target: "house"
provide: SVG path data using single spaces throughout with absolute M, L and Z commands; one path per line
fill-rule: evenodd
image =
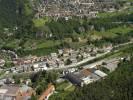
M 84 52 L 83 54 L 83 58 L 86 58 L 90 56 L 90 55 Z
M 76 68 L 70 68 L 72 69 L 67 69 L 69 73 L 72 73 L 76 71 L 78 69 Z
M 77 59 L 75 58 L 70 58 L 70 61 L 73 63 L 77 63 Z
M 47 70 L 47 67 L 46 62 L 39 62 L 41 63 L 37 63 L 33 65 L 33 68 L 35 72 L 37 72 L 41 70 Z
M 21 100 L 19 98 L 21 97 L 20 92 L 20 90 L 18 86 L 10 85 L 5 85 L 1 87 L 0 90 L 0 100 Z
M 104 65 L 102 66 L 110 70 L 111 73 L 113 71 L 118 67 L 119 59 L 113 58 L 115 59 L 108 60 L 104 62 L 106 64 Z
M 93 57 L 97 55 L 97 53 L 95 52 L 93 52 L 89 55 Z
M 6 84 L 14 84 L 15 83 L 14 79 L 10 78 L 5 78 L 7 79 L 3 79 L 5 85 Z
M 63 54 L 63 50 L 61 49 L 58 50 L 59 55 L 62 55 Z
M 42 70 L 47 70 L 48 69 L 45 62 L 39 64 L 39 68 Z
M 69 57 L 69 53 L 63 53 L 63 57 Z
M 32 94 L 35 94 L 34 90 L 30 87 L 26 85 L 24 85 L 20 87 L 20 92 L 22 96 L 20 99 L 23 100 L 29 100 L 31 98 Z
M 56 61 L 52 60 L 48 60 L 47 62 L 47 66 L 52 68 L 57 67 L 58 67 L 56 63 Z
M 53 58 L 57 58 L 57 56 L 58 58 L 57 53 L 51 53 L 51 57 Z
M 10 85 L 12 84 L 8 85 L 3 85 L 0 89 L 0 100 L 29 100 L 30 99 L 32 94 L 35 93 L 32 88 L 25 85 L 24 85 L 21 87 L 14 85 Z
M 118 66 L 118 62 L 111 62 L 113 63 L 108 63 L 105 65 L 102 66 L 106 68 L 111 72 L 114 71 Z
M 48 87 L 42 94 L 38 100 L 48 100 L 49 96 L 51 96 L 55 90 L 55 89 L 54 85 L 50 84 L 49 83 Z
M 5 64 L 5 60 L 1 59 L 0 60 L 0 67 L 3 67 Z
M 39 71 L 39 64 L 35 64 L 34 63 L 33 68 L 35 72 Z
M 57 66 L 61 68 L 62 67 L 64 67 L 64 62 L 60 60 L 58 61 L 57 62 Z

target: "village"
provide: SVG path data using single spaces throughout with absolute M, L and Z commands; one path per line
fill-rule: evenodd
M 133 68 L 133 57 L 133 0 L 0 0 L 0 100 L 132 100 L 133 94 L 133 72 Z
M 98 16 L 96 15 L 100 12 L 113 12 L 119 9 L 120 5 L 116 5 L 112 0 L 43 0 L 38 3 L 40 4 L 34 4 L 34 3 L 33 1 L 33 5 L 35 9 L 36 13 L 35 17 L 38 18 L 45 17 L 43 16 L 56 17 L 65 17 L 67 21 L 71 16 L 75 16 L 82 17 L 87 16 L 89 18 L 94 18 Z
M 11 73 L 15 73 L 28 72 L 33 71 L 37 72 L 41 70 L 48 70 L 57 69 L 70 68 L 81 64 L 86 62 L 90 60 L 92 60 L 105 54 L 111 52 L 111 51 L 113 48 L 111 44 L 102 48 L 98 48 L 94 46 L 82 47 L 76 50 L 75 50 L 71 48 L 59 49 L 57 53 L 55 52 L 51 53 L 50 55 L 46 56 L 39 57 L 30 55 L 26 57 L 21 58 L 17 57 L 12 57 L 12 63 L 13 63 L 15 67 L 12 66 L 11 68 L 2 68 L 3 65 L 4 67 L 5 61 L 6 60 L 2 59 L 0 60 L 1 70 L 5 70 L 7 72 L 5 72 L 6 74 Z
M 109 73 L 113 72 L 117 67 L 120 61 L 129 60 L 131 59 L 129 57 L 128 59 L 122 58 L 114 58 L 109 60 L 109 59 L 105 61 L 100 64 L 94 65 L 96 66 L 90 66 L 92 67 L 85 65 L 87 66 L 81 66 L 83 67 L 79 69 L 77 68 L 72 68 L 63 70 L 61 75 L 63 76 L 61 77 L 59 77 L 56 81 L 57 84 L 68 84 L 67 87 L 62 87 L 63 89 L 70 88 L 74 86 L 83 87 L 85 85 L 87 85 L 105 78 L 107 77 Z M 30 86 L 31 80 L 29 79 L 25 80 L 21 80 L 21 85 L 16 85 L 14 80 L 11 78 L 7 78 L 5 79 L 1 79 L 0 82 L 1 87 L 0 90 L 0 96 L 2 99 L 5 98 L 15 98 L 15 100 L 29 100 L 33 95 L 37 95 L 36 94 L 35 90 L 31 87 Z M 57 90 L 53 84 L 49 83 L 46 90 L 39 96 L 38 100 L 48 100 L 51 95 L 56 93 L 61 92 Z
M 3 78 L 1 77 L 0 83 L 1 87 L 0 90 L 1 98 L 20 98 L 15 100 L 28 100 L 29 97 L 30 99 L 32 95 L 35 95 L 35 91 L 30 85 L 31 81 L 30 79 L 24 80 L 26 81 L 22 80 L 21 79 L 22 85 L 17 86 L 15 81 L 11 76 L 12 74 L 16 75 L 22 73 L 36 73 L 40 71 L 41 71 L 62 70 L 60 74 L 60 76 L 56 81 L 58 84 L 63 83 L 66 81 L 71 85 L 67 87 L 76 86 L 82 87 L 83 86 L 102 79 L 105 79 L 109 73 L 114 71 L 116 69 L 119 62 L 125 60 L 125 58 L 120 58 L 106 59 L 95 62 L 91 64 L 81 65 L 87 62 L 97 58 L 105 55 L 111 52 L 112 52 L 113 48 L 114 48 L 111 44 L 104 47 L 100 48 L 92 46 L 84 47 L 78 48 L 80 49 L 75 50 L 71 48 L 59 49 L 57 53 L 55 52 L 54 52 L 47 56 L 40 57 L 34 56 L 30 56 L 22 58 L 17 57 L 13 57 L 12 62 L 14 63 L 15 67 L 7 68 L 2 70 L 2 66 L 4 66 L 5 62 L 3 59 L 0 60 L 1 70 L 2 73 L 4 70 Z M 49 84 L 46 90 L 39 96 L 39 100 L 45 100 L 42 98 L 46 98 L 46 100 L 48 100 L 49 96 L 55 93 L 56 89 L 54 85 L 50 83 Z M 126 61 L 127 60 L 131 59 L 126 57 Z M 15 91 L 11 93 L 10 92 L 10 91 Z

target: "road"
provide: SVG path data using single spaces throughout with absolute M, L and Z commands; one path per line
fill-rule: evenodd
M 66 69 L 76 67 L 81 65 L 89 61 L 91 61 L 95 59 L 103 56 L 109 53 L 110 52 L 106 52 L 102 54 L 98 54 L 97 56 L 93 57 L 87 58 L 77 63 L 65 66 L 57 68 L 54 68 L 54 70 L 64 69 Z M 53 70 L 53 69 L 47 69 L 49 70 Z

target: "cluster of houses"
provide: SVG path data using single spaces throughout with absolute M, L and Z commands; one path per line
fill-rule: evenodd
M 0 87 L 0 100 L 30 100 L 33 95 L 36 95 L 34 90 L 30 87 L 26 85 L 19 86 L 17 85 L 12 84 L 8 85 L 4 85 Z M 38 100 L 48 100 L 49 96 L 50 96 L 54 93 L 55 89 L 54 85 L 50 84 L 49 84 L 47 89 L 45 90 L 44 91 L 38 98 Z
M 20 83 L 22 84 L 16 84 L 14 79 L 12 78 L 3 78 L 5 79 L 0 79 L 0 100 L 31 100 L 32 96 L 36 96 L 36 93 L 35 88 L 34 90 L 31 86 L 30 88 L 31 80 L 29 79 L 20 79 Z M 43 92 L 41 95 L 37 96 L 38 100 L 48 100 L 49 96 L 53 94 L 55 90 L 55 86 L 51 83 L 49 83 L 46 90 L 45 88 Z
M 117 66 L 120 61 L 118 58 L 114 58 L 114 59 L 104 61 L 102 65 L 103 67 L 107 68 L 110 72 L 114 71 L 117 67 Z M 122 59 L 122 58 L 121 57 L 121 59 Z
M 8 85 L 4 85 L 0 87 L 0 100 L 29 100 L 34 93 L 35 93 L 33 89 L 30 87 L 26 85 L 19 86 L 17 85 L 12 84 Z
M 81 86 L 89 84 L 98 80 L 102 78 L 104 78 L 108 75 L 102 71 L 99 70 L 95 68 L 90 69 L 89 67 L 88 69 L 84 69 L 78 72 L 69 73 L 65 75 L 65 79 L 69 80 L 70 82 L 76 85 Z
M 26 85 L 19 86 L 17 85 L 11 84 L 9 85 L 4 85 L 0 87 L 0 100 L 31 100 L 31 97 L 34 95 L 36 95 L 35 91 L 30 87 Z M 47 89 L 45 90 L 44 91 L 38 98 L 38 100 L 48 100 L 49 96 L 50 96 L 54 93 L 55 89 L 54 85 L 50 84 L 49 84 Z
M 6 59 L 12 59 L 13 57 L 13 59 L 18 57 L 16 53 L 15 52 L 10 50 L 0 49 L 0 65 L 1 69 L 5 64 L 6 62 Z
M 2 49 L 1 51 L 0 49 L 0 52 L 5 53 L 11 56 L 11 58 L 18 58 L 18 56 L 14 51 Z
M 112 45 L 107 46 L 102 48 L 90 47 L 82 47 L 76 50 L 75 50 L 71 48 L 60 49 L 59 48 L 58 53 L 51 53 L 49 57 L 48 55 L 46 61 L 47 64 L 46 64 L 49 68 L 64 67 L 65 65 L 69 65 L 74 64 L 83 60 L 89 57 L 92 58 L 90 57 L 95 57 L 97 55 L 101 53 L 107 52 L 112 50 Z
M 2 84 L 0 84 L 0 100 L 31 100 L 32 96 L 36 96 L 36 92 L 34 88 L 33 90 L 33 88 L 29 86 L 30 79 L 25 80 L 21 80 L 21 84 L 20 85 L 16 84 L 15 83 L 13 79 L 12 78 L 8 78 L 6 79 L 2 79 L 1 78 L 0 83 L 4 83 Z M 49 96 L 50 96 L 54 93 L 55 89 L 55 86 L 53 84 L 49 83 L 47 89 L 44 89 L 43 93 L 41 95 L 37 96 L 38 100 L 48 100 Z
M 81 17 L 86 16 L 90 18 L 95 17 L 97 17 L 97 13 L 99 12 L 106 11 L 114 11 L 116 10 L 116 6 L 118 6 L 111 0 L 40 0 L 39 4 L 35 3 L 37 2 L 32 3 L 34 8 L 36 12 L 36 13 L 35 17 L 38 18 L 46 16 L 57 17 L 68 17 L 66 18 L 73 16 L 77 16 Z
M 109 45 L 102 48 L 90 47 L 89 46 L 87 47 L 82 47 L 76 50 L 75 50 L 71 48 L 59 49 L 57 53 L 51 53 L 50 55 L 46 56 L 39 57 L 35 56 L 30 56 L 23 58 L 21 58 L 13 59 L 13 62 L 16 67 L 13 67 L 9 70 L 13 72 L 19 71 L 23 72 L 22 71 L 26 72 L 29 71 L 34 71 L 36 72 L 41 70 L 45 70 L 57 68 L 64 68 L 64 67 L 69 65 L 76 64 L 79 62 L 85 60 L 83 59 L 91 58 L 89 59 L 93 58 L 99 54 L 107 52 L 110 52 L 112 49 L 113 48 L 112 45 Z
M 41 17 L 46 16 L 59 17 L 74 16 L 72 15 L 78 16 L 82 16 L 83 14 L 86 15 L 95 17 L 97 12 L 95 11 L 91 11 L 91 14 L 89 11 L 90 6 L 92 8 L 94 6 L 94 2 L 91 0 L 86 1 L 84 0 L 60 0 L 62 1 L 57 0 L 53 1 L 55 0 L 45 0 L 41 2 L 39 6 L 38 6 L 36 10 L 37 10 L 36 16 L 34 16 L 38 18 Z M 86 2 L 83 2 L 84 1 Z
M 104 60 L 102 64 L 101 62 L 101 65 L 97 65 L 90 67 L 83 67 L 83 69 L 73 68 L 62 71 L 64 72 L 63 75 L 64 77 L 62 78 L 64 79 L 60 78 L 57 80 L 61 82 L 65 79 L 71 82 L 73 84 L 79 86 L 83 86 L 99 80 L 104 79 L 106 78 L 107 74 L 107 73 L 99 69 L 99 66 L 101 66 L 108 69 L 110 72 L 114 71 L 117 67 L 119 62 L 122 61 L 126 60 L 130 60 L 130 57 L 126 57 L 121 58 L 116 58 Z M 0 100 L 28 100 L 32 97 L 30 96 L 36 95 L 35 90 L 28 86 L 31 81 L 29 79 L 25 80 L 21 80 L 21 83 L 23 83 L 23 85 L 19 85 L 19 86 L 15 84 L 14 80 L 10 78 L 6 79 L 4 79 L 0 80 Z M 46 90 L 45 88 L 41 95 L 38 96 L 38 100 L 48 100 L 49 97 L 53 94 L 55 90 L 55 86 L 54 85 L 50 83 L 47 88 Z M 56 58 L 56 55 L 54 54 L 50 54 L 53 56 Z M 38 67 L 38 65 L 34 65 L 37 67 Z M 63 79 L 61 80 L 59 79 Z
M 102 79 L 104 79 L 107 75 L 107 74 L 112 72 L 116 70 L 115 69 L 119 66 L 117 65 L 121 62 L 119 61 L 129 61 L 130 59 L 130 57 L 123 57 L 121 58 L 117 57 L 119 58 L 108 59 L 104 61 L 101 62 L 101 64 L 97 64 L 94 66 L 89 66 L 91 67 L 84 66 L 82 70 L 78 70 L 77 68 L 73 68 L 66 71 L 65 70 L 63 74 L 64 76 L 63 78 L 69 81 L 73 84 L 79 86 L 83 86 L 99 80 Z M 101 69 L 103 68 L 107 70 L 108 70 L 108 72 L 104 70 Z
M 30 55 L 27 57 L 21 58 L 13 59 L 13 62 L 15 66 L 23 65 L 28 64 L 30 64 L 43 61 L 45 60 L 45 57 L 39 57 Z
M 133 4 L 129 1 L 124 0 L 126 1 L 123 2 L 123 0 L 118 2 L 116 2 L 112 0 L 36 0 L 38 1 L 30 0 L 32 1 L 31 3 L 36 14 L 35 13 L 35 18 L 39 19 L 40 18 L 45 17 L 43 16 L 53 17 L 57 19 L 61 17 L 65 18 L 66 20 L 70 19 L 74 16 L 80 17 L 83 18 L 85 16 L 89 18 L 93 18 L 98 17 L 97 14 L 103 12 L 109 12 L 120 11 L 122 9 L 128 8 L 126 7 Z

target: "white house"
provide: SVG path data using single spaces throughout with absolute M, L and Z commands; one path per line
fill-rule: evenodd
M 33 66 L 35 72 L 36 70 L 36 72 L 40 70 L 39 68 L 39 64 L 34 64 Z

